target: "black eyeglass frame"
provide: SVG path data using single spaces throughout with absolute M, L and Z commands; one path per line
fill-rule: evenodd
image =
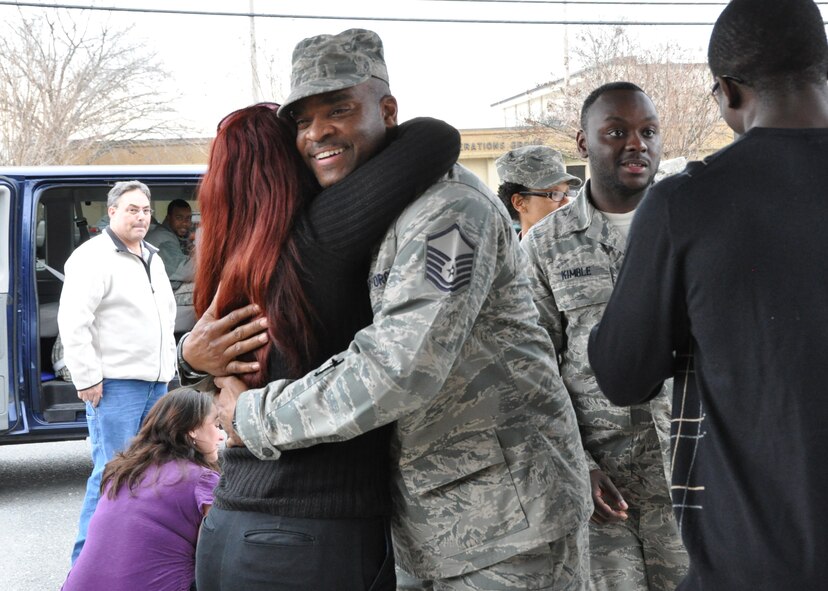
M 534 191 L 530 190 L 517 192 L 520 196 L 534 196 L 543 197 L 551 200 L 554 202 L 561 202 L 565 197 L 574 198 L 577 194 L 577 190 L 571 189 L 567 191 Z M 561 197 L 555 198 L 554 194 L 559 194 Z
M 729 80 L 744 85 L 749 86 L 749 84 L 744 80 L 736 76 L 726 75 L 718 75 L 717 78 Z M 710 95 L 714 98 L 716 98 L 716 94 L 719 90 L 721 86 L 720 80 L 715 80 L 712 86 L 710 91 Z

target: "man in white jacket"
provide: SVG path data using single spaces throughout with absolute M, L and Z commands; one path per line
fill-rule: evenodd
M 88 482 L 72 558 L 73 565 L 85 541 L 88 525 L 98 501 L 101 478 L 105 464 L 135 436 L 149 409 L 165 392 L 175 370 L 175 344 L 173 334 L 176 304 L 163 264 L 154 247 L 144 242 L 151 216 L 149 187 L 138 181 L 117 182 L 109 192 L 107 202 L 110 225 L 101 234 L 79 246 L 65 263 L 65 281 L 60 300 L 58 322 L 65 353 L 65 360 L 81 400 L 85 401 L 90 441 L 92 445 L 93 470 Z

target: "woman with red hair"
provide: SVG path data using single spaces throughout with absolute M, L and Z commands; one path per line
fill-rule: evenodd
M 257 105 L 236 111 L 223 120 L 211 150 L 208 170 L 199 189 L 201 224 L 197 257 L 195 305 L 198 316 L 205 312 L 215 296 L 218 317 L 251 303 L 257 304 L 267 318 L 269 342 L 254 353 L 261 370 L 239 376 L 251 389 L 280 378 L 298 378 L 348 346 L 355 333 L 372 322 L 367 280 L 372 249 L 405 206 L 452 167 L 459 153 L 459 134 L 454 128 L 434 119 L 417 119 L 397 127 L 387 147 L 336 184 L 321 191 L 295 148 L 296 131 L 292 122 L 278 117 L 271 105 Z M 272 589 L 275 580 L 279 589 L 395 589 L 394 563 L 388 528 L 391 511 L 389 463 L 390 425 L 346 441 L 284 452 L 277 461 L 262 462 L 244 447 L 228 447 L 223 454 L 223 477 L 216 491 L 215 506 L 204 523 L 197 551 L 197 582 L 199 591 Z

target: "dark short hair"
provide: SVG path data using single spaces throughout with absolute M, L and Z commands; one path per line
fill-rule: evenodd
M 607 83 L 593 90 L 586 98 L 583 103 L 580 115 L 580 123 L 581 129 L 585 129 L 588 112 L 592 105 L 605 93 L 613 91 L 631 91 L 640 92 L 646 95 L 642 88 L 630 82 L 624 81 L 617 81 L 615 82 Z
M 505 206 L 513 220 L 519 220 L 519 214 L 512 203 L 511 198 L 513 194 L 528 190 L 528 188 L 520 184 L 509 182 L 503 182 L 498 188 L 498 196 Z
M 175 199 L 168 204 L 167 211 L 167 217 L 171 216 L 174 209 L 180 208 L 192 209 L 189 203 L 182 199 Z
M 825 84 L 828 73 L 828 46 L 822 15 L 813 0 L 732 0 L 724 9 L 717 20 L 712 32 L 708 48 L 708 62 L 712 73 L 717 76 L 728 75 L 742 79 L 759 93 L 789 90 L 807 85 Z

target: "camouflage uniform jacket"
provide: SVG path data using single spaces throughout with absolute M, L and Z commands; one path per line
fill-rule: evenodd
M 349 349 L 294 383 L 281 380 L 240 396 L 235 417 L 238 432 L 252 452 L 262 459 L 277 459 L 280 450 L 346 439 L 396 420 L 392 441 L 394 518 L 392 522 L 397 560 L 407 571 L 421 578 L 446 578 L 470 572 L 560 538 L 585 523 L 592 511 L 587 474 L 573 409 L 557 369 L 549 337 L 539 324 L 526 271 L 527 264 L 503 205 L 468 171 L 458 165 L 401 213 L 380 244 L 370 275 L 373 324 L 357 333 Z
M 531 260 L 534 295 L 540 314 L 541 323 L 549 333 L 559 357 L 561 375 L 573 401 L 578 420 L 590 470 L 601 468 L 614 480 L 618 475 L 607 466 L 627 463 L 619 455 L 628 449 L 627 441 L 633 433 L 655 427 L 661 445 L 665 483 L 670 483 L 670 395 L 672 380 L 666 381 L 661 393 L 648 403 L 627 408 L 616 407 L 608 401 L 599 389 L 587 355 L 587 346 L 590 330 L 599 322 L 613 289 L 624 257 L 625 239 L 591 203 L 587 197 L 590 183 L 586 183 L 570 206 L 563 208 L 544 218 L 530 229 L 521 244 Z

